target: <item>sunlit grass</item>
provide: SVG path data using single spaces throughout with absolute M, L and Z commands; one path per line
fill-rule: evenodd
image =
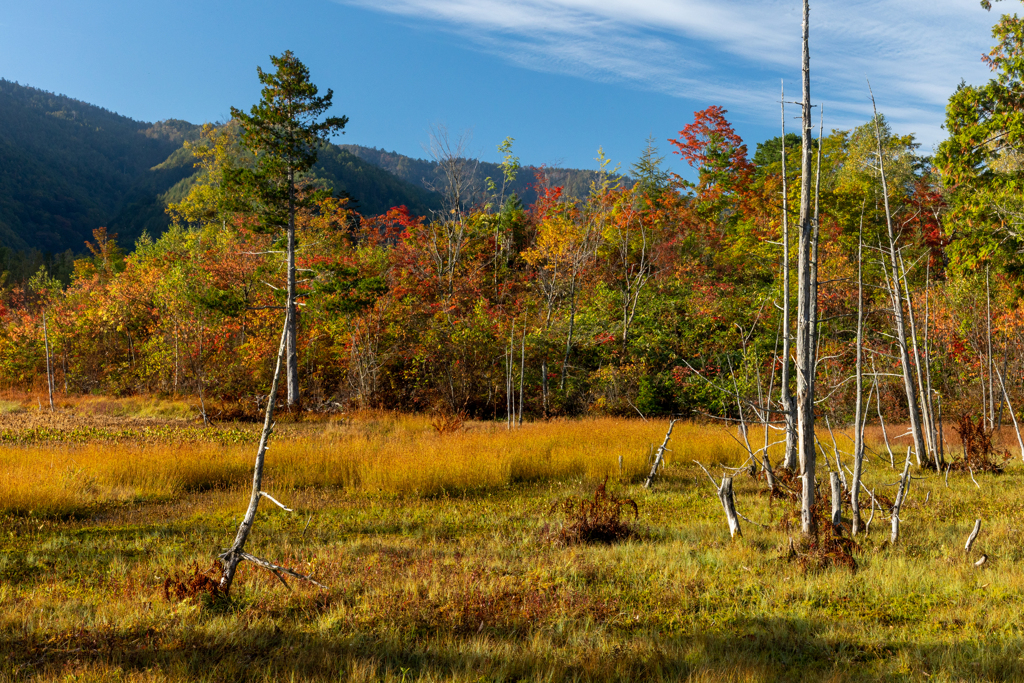
M 502 487 L 509 484 L 571 477 L 633 479 L 649 469 L 651 453 L 662 442 L 667 424 L 609 418 L 529 424 L 509 432 L 501 423 L 469 423 L 459 432 L 438 435 L 428 417 L 367 414 L 358 419 L 285 428 L 273 439 L 266 466 L 267 486 L 285 490 L 315 486 L 403 495 L 433 495 Z M 101 503 L 165 497 L 212 488 L 243 488 L 248 485 L 255 452 L 254 444 L 172 443 L 158 442 L 140 444 L 124 443 L 111 444 L 0 446 L 0 511 L 66 514 Z M 699 459 L 708 464 L 737 462 L 741 457 L 740 445 L 719 427 L 680 423 L 675 427 L 668 463 Z
M 830 569 L 805 574 L 788 556 L 789 538 L 800 533 L 779 523 L 797 504 L 767 497 L 765 480 L 740 472 L 734 480 L 743 536 L 730 541 L 720 501 L 694 459 L 721 476 L 720 464 L 738 466 L 747 459 L 734 426 L 677 423 L 666 467 L 652 492 L 641 487 L 651 449 L 660 445 L 668 422 L 603 419 L 532 424 L 509 433 L 502 424 L 470 423 L 459 433 L 438 436 L 425 417 L 367 413 L 349 420 L 280 425 L 267 460 L 267 488 L 296 512 L 263 505 L 249 545 L 250 551 L 309 573 L 329 587 L 323 591 L 300 585 L 290 593 L 271 574 L 244 564 L 230 605 L 165 601 L 161 584 L 168 574 L 195 561 L 205 568 L 232 539 L 249 487 L 254 446 L 197 441 L 2 447 L 0 493 L 27 497 L 0 519 L 0 680 L 262 681 L 617 681 L 1023 680 L 1024 547 L 1019 517 L 1024 507 L 1024 468 L 1013 461 L 1005 474 L 941 475 L 915 469 L 897 547 L 888 546 L 889 515 L 876 509 L 869 534 L 858 536 L 857 571 Z M 615 493 L 635 499 L 641 511 L 634 540 L 609 546 L 562 546 L 552 540 L 563 519 L 552 504 L 568 496 L 587 496 L 607 474 Z M 890 495 L 897 475 L 872 432 L 865 485 Z M 983 519 L 982 533 L 970 557 L 962 546 L 976 518 Z M 835 430 L 845 467 L 850 465 L 848 432 Z M 831 434 L 824 428 L 818 435 L 834 468 Z M 750 442 L 759 449 L 764 433 L 751 429 Z M 87 513 L 69 518 L 49 513 L 61 509 Z M 990 560 L 979 568 L 972 564 L 983 552 Z

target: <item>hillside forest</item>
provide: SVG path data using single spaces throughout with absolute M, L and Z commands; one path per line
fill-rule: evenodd
M 322 170 L 353 160 L 379 172 L 386 153 L 321 144 L 313 169 L 295 177 L 296 404 L 310 410 L 374 407 L 516 421 L 591 413 L 627 416 L 682 414 L 740 418 L 746 404 L 779 391 L 786 296 L 795 301 L 794 274 L 784 270 L 784 246 L 795 250 L 801 139 L 789 132 L 750 148 L 734 131 L 725 108 L 709 105 L 668 141 L 650 140 L 642 155 L 624 168 L 599 153 L 600 170 L 581 180 L 550 169 L 520 167 L 511 137 L 500 144 L 503 163 L 481 167 L 446 130 L 434 131 L 435 158 L 426 184 L 424 171 L 393 161 L 392 174 L 409 199 L 387 208 L 339 191 Z M 945 140 L 934 157 L 923 156 L 914 136 L 894 133 L 882 114 L 854 129 L 823 131 L 813 141 L 819 316 L 817 323 L 818 412 L 838 424 L 853 419 L 858 302 L 862 302 L 868 410 L 896 422 L 907 419 L 907 400 L 894 327 L 897 312 L 908 320 L 915 380 L 947 415 L 982 414 L 993 425 L 1009 421 L 1024 403 L 1021 225 L 1024 129 L 1015 113 L 1024 105 L 1021 21 L 1004 16 L 993 32 L 998 42 L 986 59 L 994 73 L 988 84 L 962 85 L 949 97 Z M 128 229 L 102 193 L 81 199 L 92 215 L 115 218 L 86 237 L 87 254 L 68 257 L 63 274 L 43 265 L 30 278 L 5 277 L 0 294 L 0 377 L 7 388 L 69 394 L 155 394 L 194 397 L 214 416 L 256 413 L 271 378 L 288 284 L 285 234 L 268 228 L 256 197 L 239 198 L 241 177 L 259 175 L 239 118 L 223 125 L 164 124 L 140 137 L 149 155 L 139 168 L 175 168 L 162 185 L 147 185 L 146 197 L 162 197 L 167 212 Z M 47 223 L 47 212 L 23 206 L 4 210 L 23 219 L 4 228 L 7 246 L 25 248 L 28 222 Z M 677 155 L 693 168 L 692 181 L 665 170 L 665 154 Z M 38 192 L 58 192 L 51 177 Z M 887 214 L 896 237 L 889 243 Z

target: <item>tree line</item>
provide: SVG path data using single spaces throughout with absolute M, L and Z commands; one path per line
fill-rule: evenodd
M 129 254 L 105 228 L 96 231 L 66 284 L 45 267 L 22 284 L 5 283 L 0 298 L 0 376 L 8 387 L 78 393 L 187 395 L 237 411 L 257 411 L 273 369 L 282 315 L 291 315 L 285 387 L 291 403 L 313 410 L 357 406 L 439 411 L 512 421 L 596 412 L 627 415 L 705 414 L 738 420 L 746 406 L 767 406 L 783 382 L 796 396 L 798 379 L 783 359 L 811 353 L 817 384 L 810 411 L 840 423 L 868 413 L 873 401 L 886 420 L 901 421 L 922 408 L 909 399 L 908 377 L 928 365 L 927 399 L 938 396 L 946 415 L 983 411 L 990 425 L 1009 419 L 1021 376 L 1019 151 L 1024 138 L 1011 106 L 1021 97 L 1013 19 L 1004 18 L 995 30 L 1000 43 L 990 57 L 997 77 L 982 87 L 963 86 L 951 96 L 946 140 L 935 158 L 922 157 L 912 135 L 895 135 L 881 114 L 853 130 L 833 130 L 810 139 L 782 132 L 750 154 L 720 106 L 707 107 L 667 143 L 694 171 L 692 182 L 667 171 L 655 140 L 628 169 L 629 184 L 603 155 L 588 193 L 572 197 L 540 169 L 531 169 L 536 200 L 526 206 L 509 188 L 523 179 L 509 139 L 502 143 L 501 178 L 491 178 L 485 195 L 465 192 L 471 160 L 443 133 L 433 140 L 444 207 L 420 218 L 400 206 L 376 216 L 362 215 L 309 172 L 341 118 L 322 119 L 331 99 L 318 94 L 305 68 L 290 52 L 275 59 L 276 72 L 260 74 L 265 87 L 262 103 L 223 126 L 207 126 L 189 148 L 201 173 L 182 199 L 168 207 L 172 226 L 158 237 L 140 237 Z M 803 225 L 814 225 L 813 294 L 817 309 L 800 349 L 789 349 L 802 279 L 783 262 L 800 251 Z

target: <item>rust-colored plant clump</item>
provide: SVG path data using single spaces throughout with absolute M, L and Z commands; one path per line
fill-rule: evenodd
M 461 411 L 457 413 L 453 412 L 445 412 L 438 415 L 432 420 L 431 424 L 434 430 L 440 435 L 457 432 L 463 428 L 467 415 Z
M 169 601 L 173 600 L 181 601 L 187 598 L 196 598 L 206 594 L 212 598 L 220 596 L 220 576 L 222 569 L 219 562 L 213 561 L 210 567 L 206 571 L 200 570 L 198 563 L 194 562 L 181 571 L 177 571 L 165 579 L 163 586 L 165 598 Z
M 804 573 L 819 571 L 835 566 L 843 566 L 855 573 L 858 566 L 853 554 L 853 550 L 859 550 L 860 546 L 851 538 L 845 535 L 845 529 L 841 526 L 836 527 L 832 523 L 827 502 L 822 496 L 816 494 L 816 499 L 811 511 L 814 521 L 812 534 L 795 542 L 791 537 L 788 557 L 789 561 L 796 560 Z M 795 526 L 799 528 L 800 510 L 796 509 L 787 514 L 780 520 L 779 527 L 787 531 Z
M 634 514 L 634 520 L 638 518 L 638 506 L 634 500 L 627 498 L 620 498 L 607 491 L 607 475 L 604 481 L 596 488 L 593 499 L 584 499 L 572 497 L 556 503 L 553 509 L 560 509 L 567 518 L 558 535 L 558 540 L 565 544 L 596 543 L 613 543 L 633 536 L 635 531 L 628 521 L 622 519 L 623 511 L 631 509 Z
M 975 471 L 999 473 L 1003 472 L 1006 463 L 1012 457 L 1008 450 L 997 451 L 992 443 L 993 431 L 985 428 L 983 416 L 979 416 L 976 421 L 972 420 L 971 415 L 965 413 L 959 417 L 958 422 L 955 429 L 960 436 L 964 450 L 963 456 L 951 463 L 952 469 L 963 471 Z

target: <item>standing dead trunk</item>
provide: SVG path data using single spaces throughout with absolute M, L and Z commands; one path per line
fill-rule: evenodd
M 991 300 L 990 283 L 990 267 L 986 263 L 986 328 L 987 350 L 988 385 L 989 405 L 989 413 L 988 420 L 990 430 L 995 428 L 994 387 L 993 376 L 992 330 Z
M 860 526 L 859 492 L 862 474 L 864 449 L 863 434 L 863 425 L 867 414 L 863 404 L 863 217 L 864 205 L 862 209 L 858 240 L 858 297 L 856 351 L 856 371 L 855 390 L 856 396 L 854 430 L 854 468 L 850 492 L 851 498 L 851 530 L 853 537 L 858 534 Z
M 733 477 L 725 477 L 722 482 L 718 494 L 723 506 L 728 522 L 731 537 L 742 536 L 738 518 L 736 511 L 733 489 Z
M 789 248 L 790 244 L 788 218 L 788 187 L 785 137 L 785 97 L 783 86 L 781 107 L 782 119 L 782 141 L 781 150 L 782 172 L 782 232 L 783 254 L 783 340 L 780 401 L 785 418 L 786 426 L 785 452 L 782 467 L 794 472 L 798 465 L 797 442 L 797 421 L 795 403 L 790 390 L 790 358 L 791 350 L 790 319 L 790 285 L 791 273 Z
M 658 450 L 654 458 L 651 470 L 644 484 L 644 488 L 650 488 L 661 464 L 669 442 L 674 425 L 676 422 L 676 418 L 673 418 L 670 423 L 662 445 Z M 621 470 L 621 458 L 620 460 L 620 472 Z
M 720 485 L 714 478 L 703 464 L 698 461 L 694 461 L 706 474 L 714 487 L 721 502 L 726 515 L 731 537 L 742 536 L 735 505 L 733 489 L 733 479 L 730 477 L 724 477 Z
M 944 452 L 944 436 L 942 410 L 942 399 L 941 394 L 938 394 L 938 406 L 937 410 L 938 432 L 938 442 L 940 458 L 941 462 L 945 463 Z M 1022 448 L 1022 457 L 1024 457 L 1024 448 Z
M 930 436 L 932 447 L 938 455 L 938 465 L 940 469 L 945 465 L 943 450 L 939 441 L 933 392 L 931 374 L 930 351 L 930 260 L 926 265 L 925 312 L 924 345 L 924 365 L 926 397 L 925 405 L 928 418 L 926 427 Z
M 839 475 L 835 472 L 830 473 L 831 497 L 832 510 L 831 517 L 832 526 L 837 529 L 841 527 L 842 507 L 842 490 Z
M 50 349 L 48 341 L 48 333 L 47 329 L 46 312 L 42 314 L 44 338 L 44 345 L 46 360 L 47 382 L 49 405 L 50 412 L 54 411 L 53 395 L 54 391 L 54 384 L 51 360 Z
M 576 297 L 576 278 L 574 276 L 570 278 L 569 297 L 569 322 L 564 353 L 562 363 L 559 384 L 559 391 L 564 393 L 566 385 L 568 362 L 572 346 L 575 323 L 575 315 L 577 306 Z
M 511 431 L 515 413 L 515 400 L 513 374 L 514 362 L 514 341 L 515 319 L 511 324 L 509 349 L 506 355 L 506 387 L 507 421 L 507 430 Z
M 549 418 L 548 397 L 549 389 L 548 391 L 547 363 L 546 358 L 541 361 L 541 381 L 542 403 L 542 416 L 545 421 Z
M 896 242 L 888 196 L 888 190 L 885 169 L 885 164 L 878 113 L 872 92 L 871 97 L 873 105 L 877 150 L 884 205 L 892 275 L 889 281 L 897 335 L 897 342 L 907 399 L 909 417 L 914 440 L 914 447 L 919 467 L 923 464 L 922 457 L 926 453 L 916 392 L 913 385 L 913 370 L 911 365 L 904 321 L 903 307 Z
M 908 448 L 903 474 L 901 475 L 899 486 L 891 514 L 891 528 L 890 545 L 896 545 L 899 537 L 900 517 L 899 519 L 900 510 L 908 492 L 910 483 L 909 466 L 910 468 L 910 449 Z
M 222 576 L 219 589 L 225 594 L 229 592 L 239 563 L 244 559 L 244 547 L 253 525 L 262 493 L 262 485 L 265 456 L 269 446 L 269 440 L 274 427 L 273 416 L 282 361 L 285 354 L 289 325 L 289 317 L 286 313 L 284 329 L 281 336 L 270 392 L 268 396 L 264 422 L 254 467 L 252 492 L 247 510 L 237 532 L 235 540 L 230 549 L 220 556 L 222 567 Z
M 1003 396 L 1003 398 L 1006 402 L 1012 419 L 1022 458 L 1024 461 L 1024 441 L 1022 438 L 1020 428 L 1011 402 L 1005 386 L 1005 382 L 1002 373 L 997 372 L 999 381 Z
M 813 534 L 815 522 L 812 513 L 814 501 L 816 460 L 814 426 L 814 386 L 815 382 L 813 321 L 816 317 L 817 302 L 813 298 L 813 228 L 810 211 L 812 147 L 812 134 L 810 88 L 809 25 L 809 1 L 803 0 L 802 51 L 802 159 L 801 170 L 800 229 L 798 249 L 798 292 L 796 368 L 796 396 L 799 456 L 802 482 L 801 507 L 801 526 L 804 534 Z
M 289 220 L 287 230 L 287 295 L 286 299 L 287 361 L 287 404 L 289 408 L 298 408 L 300 404 L 297 351 L 296 273 L 295 258 L 296 243 L 295 204 L 294 174 L 289 170 L 288 177 L 289 207 Z
M 941 470 L 938 459 L 937 449 L 932 441 L 932 434 L 930 429 L 931 419 L 928 410 L 929 403 L 925 389 L 921 358 L 918 348 L 914 309 L 905 265 L 901 254 L 899 262 L 905 287 L 905 295 L 907 306 L 907 315 L 910 326 L 910 337 L 913 349 L 914 368 L 918 389 L 918 395 L 920 402 L 923 422 L 924 444 L 926 448 L 925 459 L 930 453 L 937 472 Z
M 522 426 L 523 418 L 524 387 L 525 365 L 525 344 L 526 332 L 524 323 L 524 330 L 522 334 L 521 345 L 521 359 L 519 385 L 519 402 L 517 422 L 520 427 Z

